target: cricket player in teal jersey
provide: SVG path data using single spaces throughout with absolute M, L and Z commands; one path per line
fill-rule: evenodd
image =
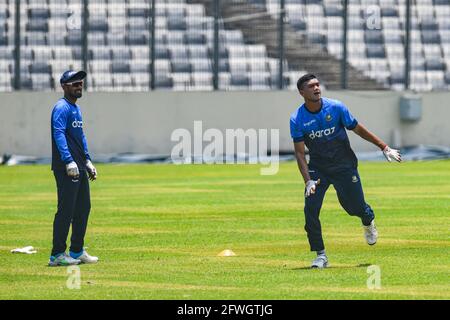
M 328 187 L 332 184 L 336 190 L 339 202 L 346 212 L 350 215 L 360 217 L 363 226 L 365 238 L 369 245 L 373 245 L 377 242 L 378 233 L 374 222 L 375 216 L 371 207 L 366 203 L 357 166 L 357 159 L 350 145 L 346 130 L 351 130 L 364 139 L 379 147 L 389 162 L 393 160 L 400 162 L 401 156 L 398 150 L 392 149 L 383 141 L 357 121 L 342 102 L 322 97 L 319 80 L 313 74 L 306 74 L 298 80 L 297 87 L 305 102 L 290 117 L 290 131 L 294 143 L 295 153 L 299 169 L 305 183 L 305 226 L 311 250 L 318 254 L 310 267 L 317 268 L 325 268 L 328 264 L 319 217 L 321 206 Z M 308 149 L 310 158 L 308 164 L 305 155 L 305 145 Z

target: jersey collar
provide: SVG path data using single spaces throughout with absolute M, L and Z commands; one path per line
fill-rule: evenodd
M 321 105 L 319 110 L 315 112 L 313 112 L 308 109 L 306 105 L 306 103 L 304 103 L 304 106 L 307 111 L 312 114 L 317 114 L 321 112 L 323 108 L 323 98 L 320 98 Z
M 61 99 L 63 99 L 70 105 L 77 107 L 77 105 L 72 103 L 64 97 Z

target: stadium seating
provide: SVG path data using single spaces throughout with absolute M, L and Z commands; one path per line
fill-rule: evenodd
M 348 54 L 349 62 L 367 75 L 396 90 L 404 90 L 404 78 L 405 50 L 404 46 L 405 28 L 405 0 L 350 0 L 348 10 Z M 450 82 L 447 76 L 450 69 L 450 0 L 417 0 L 412 2 L 411 61 L 412 68 L 411 75 L 411 88 L 420 91 L 450 89 Z M 299 33 L 306 36 L 311 42 L 320 45 L 331 54 L 339 58 L 342 58 L 342 27 L 343 23 L 342 6 L 342 0 L 286 0 L 286 11 L 291 25 Z M 276 17 L 279 7 L 279 0 L 268 0 L 256 1 L 251 2 L 262 4 Z M 373 17 L 382 17 L 377 20 Z
M 150 13 L 148 0 L 90 0 L 88 7 L 89 12 L 88 29 L 88 84 L 90 90 L 106 91 L 121 90 L 138 91 L 149 89 L 150 52 L 149 47 L 151 39 L 149 29 Z M 23 88 L 39 90 L 53 90 L 57 87 L 60 74 L 68 68 L 81 69 L 83 64 L 81 21 L 83 0 L 23 0 L 21 6 L 21 80 Z M 186 3 L 186 0 L 159 0 L 155 9 L 156 40 L 155 87 L 159 89 L 186 90 L 212 90 L 213 64 L 213 18 L 208 16 L 203 5 Z M 404 52 L 405 0 L 350 0 L 348 10 L 348 61 L 363 73 L 396 90 L 404 89 Z M 417 90 L 450 89 L 450 5 L 448 0 L 415 0 L 412 7 L 411 56 L 411 87 Z M 224 90 L 265 90 L 278 88 L 278 61 L 269 57 L 264 45 L 246 44 L 241 30 L 226 30 L 221 25 L 220 36 L 219 69 L 220 88 Z M 338 58 L 342 58 L 343 16 L 342 0 L 286 0 L 286 9 L 290 24 L 310 41 Z M 11 91 L 14 72 L 14 50 L 15 8 L 13 0 L 3 0 L 0 4 L 0 91 Z M 253 4 L 263 5 L 276 19 L 280 0 L 250 0 Z M 295 89 L 296 78 L 305 71 L 292 71 L 285 62 L 286 84 Z M 379 15 L 380 19 L 372 19 Z
M 149 3 L 145 0 L 90 0 L 88 7 L 89 14 L 88 27 L 88 89 L 94 91 L 134 91 L 149 90 L 150 55 L 149 50 L 150 40 L 149 23 L 150 19 Z M 82 12 L 82 0 L 27 0 L 22 2 L 21 17 L 21 79 L 23 88 L 37 90 L 56 90 L 61 73 L 68 68 L 77 69 L 82 68 L 83 62 L 81 22 Z M 155 41 L 156 45 L 155 78 L 156 89 L 187 90 L 213 90 L 213 18 L 206 16 L 204 5 L 187 4 L 185 0 L 157 1 L 155 13 L 156 19 Z M 221 26 L 221 35 L 219 77 L 220 88 L 224 90 L 269 90 L 277 87 L 278 70 L 270 67 L 279 62 L 275 59 L 269 58 L 264 46 L 245 44 L 242 32 L 238 30 L 226 30 Z M 11 91 L 14 71 L 14 1 L 6 0 L 0 7 L 0 91 Z M 292 81 L 286 80 L 295 86 L 294 75 Z M 297 71 L 295 77 L 302 73 Z

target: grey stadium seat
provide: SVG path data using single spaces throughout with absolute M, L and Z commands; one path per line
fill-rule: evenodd
M 90 54 L 93 60 L 110 60 L 111 58 L 111 49 L 107 47 L 103 47 L 99 46 L 101 47 L 95 47 L 91 49 L 90 50 Z
M 229 56 L 228 51 L 225 47 L 219 44 L 219 58 L 222 59 L 228 59 Z M 212 47 L 208 47 L 208 57 L 211 59 L 213 59 L 214 51 Z
M 306 31 L 307 27 L 307 23 L 303 20 L 299 19 L 297 20 L 291 20 L 291 24 L 294 29 L 298 31 Z
M 244 87 L 248 87 L 249 85 L 249 79 L 247 75 L 243 74 L 233 74 L 231 75 L 230 84 L 233 86 Z
M 82 36 L 81 31 L 77 30 L 72 30 L 67 34 L 66 39 L 66 44 L 70 46 L 81 46 L 82 44 Z
M 32 8 L 28 9 L 28 17 L 31 19 L 46 19 L 50 18 L 50 10 L 46 8 Z
M 11 47 L 0 47 L 0 60 L 12 60 L 14 58 L 13 54 L 13 50 L 15 50 Z
M 364 35 L 365 37 L 365 41 L 368 45 L 369 43 L 373 44 L 382 44 L 383 42 L 383 35 L 381 31 L 379 30 L 366 30 Z
M 165 47 L 160 46 L 156 46 L 155 51 L 155 55 L 156 59 L 169 59 L 170 57 L 169 51 L 168 51 L 167 47 L 163 46 Z
M 105 34 L 100 32 L 96 32 L 94 33 L 88 33 L 87 37 L 88 39 L 88 46 L 105 46 L 106 44 Z
M 35 62 L 36 60 L 41 61 L 45 61 L 52 60 L 53 58 L 53 54 L 52 50 L 48 47 L 34 47 L 33 51 L 33 55 Z
M 146 19 L 145 18 L 137 17 L 136 18 L 130 19 L 127 24 L 130 33 L 142 32 L 140 31 L 144 30 L 148 30 L 148 23 Z
M 21 76 L 20 80 L 21 86 L 21 88 L 27 90 L 32 90 L 33 88 L 32 80 L 30 76 L 22 75 Z
M 133 82 L 131 75 L 126 73 L 122 73 L 124 74 L 113 74 L 113 83 L 114 87 L 120 90 L 132 90 L 133 88 Z
M 190 62 L 183 60 L 174 60 L 176 61 L 171 61 L 171 69 L 173 73 L 191 73 L 192 71 L 192 67 Z
M 208 59 L 208 48 L 204 45 L 189 45 L 188 48 L 189 57 L 192 59 Z
M 93 32 L 108 32 L 108 21 L 101 18 L 92 18 L 94 19 L 89 19 L 89 30 Z
M 27 46 L 43 46 L 47 45 L 47 38 L 46 33 L 40 32 L 35 32 L 33 33 L 28 33 L 28 35 L 26 37 L 26 42 Z
M 47 41 L 49 46 L 65 46 L 66 44 L 66 36 L 64 33 L 52 34 L 48 33 L 50 34 L 47 34 Z
M 7 46 L 8 44 L 8 40 L 7 36 L 3 35 L 0 34 L 0 46 Z
M 128 8 L 127 11 L 127 16 L 130 17 L 148 17 L 150 16 L 150 12 L 149 8 Z
M 204 34 L 196 32 L 187 32 L 185 36 L 185 40 L 187 44 L 199 44 L 197 45 L 204 44 L 202 45 L 206 44 L 206 38 Z
M 112 33 L 107 33 L 106 36 L 106 44 L 112 46 L 121 45 L 125 45 L 126 43 L 126 36 L 124 33 L 120 34 Z
M 44 62 L 36 62 L 30 65 L 30 73 L 33 74 L 37 73 L 40 74 L 44 73 L 51 74 L 52 72 L 51 66 L 48 63 Z
M 185 23 L 184 19 L 169 19 L 167 24 L 168 30 L 174 30 L 181 31 L 185 31 L 187 28 L 186 21 Z
M 325 8 L 325 15 L 328 16 L 342 16 L 343 14 L 343 10 L 342 6 L 330 5 L 326 5 Z
M 367 57 L 370 58 L 385 58 L 386 56 L 385 51 L 383 46 L 379 45 L 367 45 L 366 50 L 367 48 Z
M 74 60 L 82 60 L 83 58 L 83 54 L 82 47 L 72 47 L 72 56 Z M 91 50 L 90 49 L 87 53 L 88 57 L 86 57 L 90 60 L 94 59 L 93 58 L 93 51 Z
M 149 47 L 144 46 L 131 46 L 130 48 L 132 55 L 132 59 L 135 60 L 148 60 L 150 56 L 150 51 Z
M 404 76 L 396 75 L 391 75 L 390 78 L 390 84 L 393 85 L 403 85 L 405 83 L 405 79 Z
M 148 73 L 150 69 L 150 65 L 148 61 L 149 60 L 134 60 L 130 65 L 130 72 L 134 74 L 135 73 Z
M 423 31 L 422 34 L 422 42 L 425 44 L 431 44 L 440 43 L 440 36 L 438 32 L 436 31 Z
M 21 47 L 20 54 L 21 59 L 24 60 L 33 60 L 33 53 L 31 48 L 29 47 Z
M 143 32 L 141 33 L 135 33 L 129 34 L 126 36 L 127 44 L 130 45 L 148 45 L 149 43 L 147 35 Z
M 26 31 L 33 32 L 48 32 L 49 29 L 47 20 L 45 19 L 32 19 L 30 20 L 29 20 L 26 26 Z
M 229 64 L 228 61 L 222 59 L 220 60 L 219 61 L 219 72 L 227 72 L 227 74 L 230 70 Z
M 124 47 L 116 47 L 111 50 L 112 52 L 112 59 L 115 60 L 127 60 L 125 61 L 131 60 L 132 56 L 131 51 L 128 46 Z
M 426 30 L 430 30 L 437 31 L 438 29 L 438 25 L 435 21 L 434 19 L 429 19 L 425 20 L 426 19 L 422 20 L 420 26 L 422 31 Z
M 381 10 L 381 15 L 384 17 L 397 17 L 399 16 L 397 8 L 389 7 L 382 7 Z
M 173 80 L 172 78 L 165 75 L 163 76 L 157 76 L 155 80 L 155 88 L 162 89 L 171 89 L 173 86 Z
M 192 67 L 192 71 L 195 72 L 202 72 L 211 73 L 212 71 L 210 60 L 202 59 L 195 59 L 191 60 Z
M 173 60 L 188 60 L 188 56 L 187 47 L 183 45 L 175 45 L 173 46 L 169 46 L 170 55 L 170 59 Z
M 70 60 L 73 58 L 72 53 L 72 49 L 68 47 L 56 46 L 57 47 L 53 47 L 54 57 L 55 59 L 60 60 Z
M 124 61 L 113 61 L 111 65 L 111 69 L 112 73 L 130 73 L 130 64 Z
M 33 74 L 31 75 L 31 79 L 32 89 L 35 90 L 49 90 L 53 88 L 51 75 L 47 74 Z
M 441 71 L 445 70 L 445 65 L 443 60 L 441 59 L 430 59 L 432 60 L 427 60 L 425 63 L 426 70 L 429 71 Z

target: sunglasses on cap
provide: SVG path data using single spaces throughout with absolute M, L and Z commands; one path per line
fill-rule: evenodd
M 76 82 L 67 83 L 64 85 L 75 87 L 83 86 L 83 81 L 74 81 Z

